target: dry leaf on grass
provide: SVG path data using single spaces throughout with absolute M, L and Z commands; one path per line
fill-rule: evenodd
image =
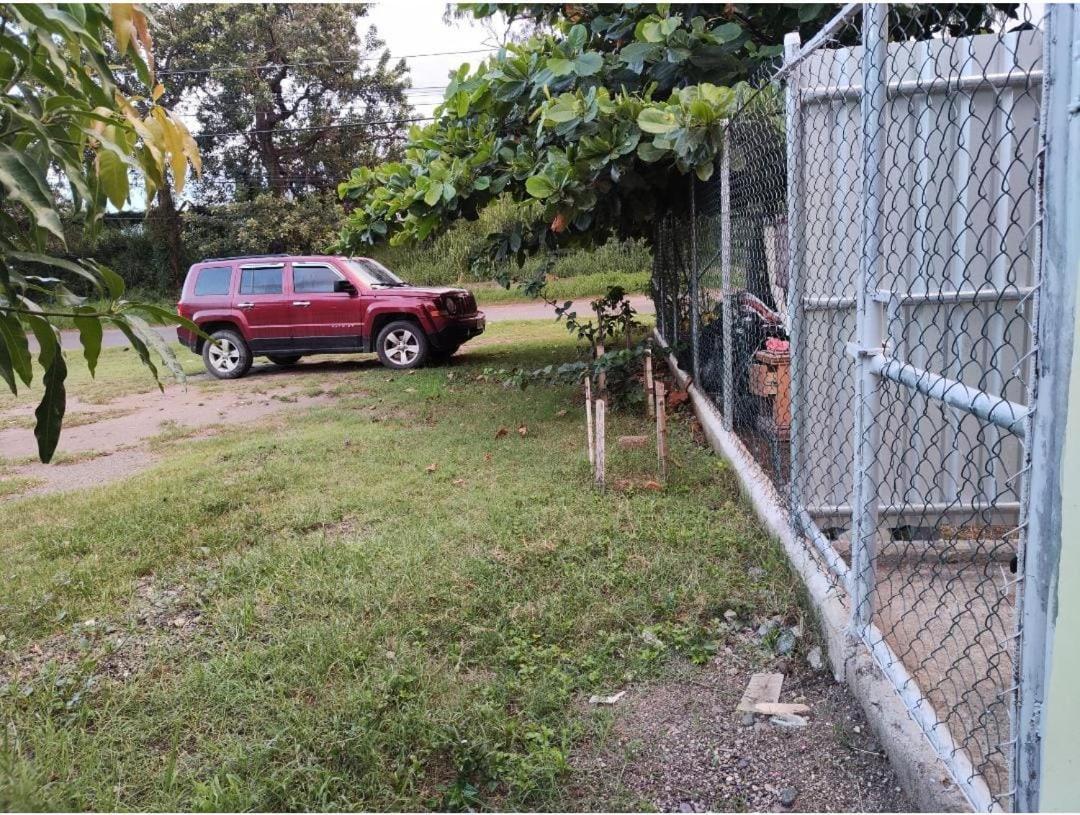
M 451 483 L 455 486 L 461 486 L 465 483 L 465 479 L 454 479 Z
M 658 481 L 652 480 L 644 482 L 643 487 L 646 489 L 654 491 L 662 491 L 663 487 Z
M 525 437 L 528 433 L 528 429 L 526 425 L 522 424 L 523 425 L 518 426 L 517 431 L 521 437 Z
M 437 469 L 437 463 L 432 463 L 425 469 L 429 473 L 434 473 Z
M 504 437 L 508 434 L 508 429 L 505 427 L 499 427 L 495 434 L 496 439 Z
M 568 409 L 561 409 L 556 412 L 556 417 L 562 417 L 566 415 L 568 411 L 566 410 Z
M 670 409 L 674 409 L 688 400 L 688 392 L 683 390 L 670 390 L 667 395 L 667 404 Z
M 486 462 L 490 462 L 491 461 L 493 457 L 491 453 L 485 453 L 484 457 L 484 461 Z

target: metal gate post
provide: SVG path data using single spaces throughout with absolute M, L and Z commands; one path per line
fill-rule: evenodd
M 1014 811 L 1038 811 L 1045 786 L 1043 744 L 1045 729 L 1061 722 L 1063 715 L 1044 717 L 1050 659 L 1053 652 L 1062 536 L 1062 452 L 1068 414 L 1077 412 L 1069 405 L 1070 377 L 1074 345 L 1080 269 L 1080 239 L 1075 228 L 1080 221 L 1080 190 L 1074 180 L 1076 155 L 1080 154 L 1080 12 L 1074 4 L 1048 4 L 1045 11 L 1041 146 L 1041 234 L 1040 281 L 1037 295 L 1037 383 L 1031 423 L 1027 437 L 1029 459 L 1025 498 L 1026 527 L 1021 538 L 1017 617 L 1019 640 L 1016 656 L 1018 691 L 1013 768 L 1015 788 Z M 1057 789 L 1072 787 L 1074 778 L 1052 778 Z M 1058 776 L 1067 776 L 1068 759 L 1057 763 Z M 1044 801 L 1048 806 L 1070 808 L 1068 800 Z M 1057 645 L 1068 649 L 1068 641 Z
M 690 300 L 691 370 L 694 383 L 699 382 L 699 344 L 700 322 L 698 255 L 696 200 L 696 190 L 695 175 L 689 174 L 690 210 Z
M 798 511 L 802 506 L 800 483 L 802 454 L 800 433 L 802 402 L 801 369 L 802 365 L 800 344 L 802 277 L 801 250 L 803 238 L 802 137 L 802 121 L 799 99 L 799 75 L 797 69 L 791 69 L 787 76 L 785 90 L 787 197 L 787 304 L 790 363 L 790 386 L 789 497 L 792 523 L 797 534 L 801 531 L 800 515 Z M 784 65 L 792 65 L 799 54 L 801 40 L 798 31 L 786 34 L 784 42 Z
M 882 351 L 882 305 L 875 301 L 877 270 L 882 244 L 880 217 L 884 185 L 881 170 L 885 145 L 885 130 L 882 124 L 887 102 L 886 72 L 888 4 L 863 4 L 863 48 L 861 113 L 862 133 L 862 194 L 861 253 L 856 285 L 856 341 L 848 346 L 856 361 L 856 397 L 853 445 L 854 449 L 851 560 L 852 634 L 865 638 L 873 615 L 874 565 L 878 531 L 878 478 L 877 453 L 879 432 L 877 422 L 879 383 L 871 368 L 872 357 Z
M 731 120 L 724 124 L 721 160 L 721 259 L 723 311 L 722 315 L 723 347 L 723 421 L 725 429 L 732 430 L 733 426 L 734 394 L 734 375 L 733 322 L 736 299 L 733 295 L 731 277 L 732 267 L 731 205 L 730 200 L 730 134 Z

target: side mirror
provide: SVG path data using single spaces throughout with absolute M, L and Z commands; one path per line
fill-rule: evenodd
M 346 293 L 352 296 L 357 295 L 358 291 L 355 285 L 351 281 L 345 280 L 336 280 L 334 286 L 334 293 Z

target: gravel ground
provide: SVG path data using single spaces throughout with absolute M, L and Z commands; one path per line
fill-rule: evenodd
M 598 731 L 590 746 L 573 760 L 575 784 L 568 794 L 569 807 L 580 810 L 741 811 L 911 811 L 911 805 L 901 790 L 880 746 L 875 742 L 855 701 L 827 672 L 812 671 L 800 657 L 770 659 L 747 629 L 741 646 L 726 649 L 711 665 L 699 668 L 681 662 L 665 678 L 631 688 L 613 707 L 593 708 L 592 719 Z M 811 708 L 805 727 L 787 727 L 772 723 L 769 717 L 735 711 L 751 672 L 780 672 L 786 675 L 780 702 L 803 702 Z

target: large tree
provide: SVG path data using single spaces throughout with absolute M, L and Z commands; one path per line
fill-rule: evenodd
M 405 132 L 398 122 L 411 114 L 405 94 L 409 77 L 403 60 L 394 61 L 373 29 L 364 26 L 365 6 L 325 4 L 251 4 L 229 5 L 180 4 L 157 9 L 155 35 L 161 75 L 170 81 L 170 100 L 193 112 L 199 123 L 198 142 L 204 157 L 205 171 L 201 197 L 220 200 L 253 195 L 265 190 L 280 196 L 330 188 L 355 165 L 376 163 L 387 156 L 387 147 Z
M 471 4 L 465 11 L 483 17 L 499 12 L 535 21 L 537 33 L 524 43 L 510 44 L 471 72 L 465 66 L 452 77 L 434 123 L 412 129 L 403 159 L 372 169 L 360 167 L 338 189 L 353 208 L 340 242 L 347 250 L 386 239 L 396 242 L 422 240 L 458 218 L 469 218 L 504 193 L 524 203 L 521 222 L 492 239 L 495 259 L 573 239 L 602 239 L 612 232 L 649 237 L 658 210 L 686 196 L 688 174 L 709 179 L 721 144 L 725 117 L 748 100 L 778 109 L 767 85 L 757 94 L 745 82 L 766 73 L 781 54 L 784 34 L 797 30 L 806 41 L 840 8 L 834 4 Z M 1003 8 L 979 4 L 942 7 L 927 4 L 893 8 L 894 37 L 923 39 L 945 31 L 972 31 L 995 20 Z M 841 32 L 850 43 L 858 28 Z

